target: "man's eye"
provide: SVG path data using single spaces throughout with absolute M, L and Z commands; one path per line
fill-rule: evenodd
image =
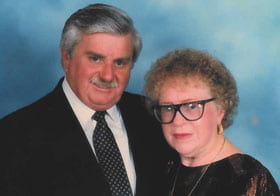
M 117 66 L 121 66 L 125 65 L 125 62 L 122 60 L 116 60 L 116 64 Z
M 98 56 L 92 56 L 91 59 L 92 61 L 96 62 L 100 61 L 100 57 Z

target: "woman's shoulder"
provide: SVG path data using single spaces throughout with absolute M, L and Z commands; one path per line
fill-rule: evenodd
M 260 195 L 279 195 L 279 189 L 277 184 L 275 180 L 269 170 L 259 161 L 253 157 L 247 154 L 236 154 L 229 156 L 227 159 L 228 163 L 232 168 L 235 178 L 238 183 L 243 181 L 243 182 L 248 185 L 246 186 L 249 192 L 251 191 L 260 193 Z
M 253 157 L 247 154 L 237 153 L 225 158 L 226 162 L 230 165 L 237 175 L 241 175 L 248 174 L 246 175 L 252 174 L 252 175 L 263 173 L 269 173 L 268 169 L 259 161 Z
M 236 153 L 227 157 L 212 164 L 213 165 L 212 169 L 213 175 L 214 175 L 218 178 L 223 179 L 232 179 L 229 181 L 236 182 L 241 181 L 246 182 L 254 180 L 258 181 L 259 179 L 264 180 L 267 182 L 275 182 L 269 170 L 259 161 L 253 157 L 247 154 L 237 153 Z
M 242 176 L 246 176 L 250 178 L 254 176 L 271 175 L 269 171 L 262 163 L 252 156 L 249 155 L 244 153 L 228 140 L 226 140 L 227 142 L 225 146 L 224 153 L 219 161 L 216 162 L 219 169 L 219 166 L 223 167 L 223 164 L 235 177 Z
M 238 190 L 247 194 L 243 195 L 266 195 L 270 196 L 279 195 L 279 189 L 277 184 L 270 172 L 262 163 L 253 157 L 247 154 L 237 153 L 229 156 L 217 162 L 213 163 L 212 174 L 214 178 L 226 187 L 231 187 L 231 191 Z
M 253 157 L 247 154 L 237 153 L 235 154 L 233 154 L 217 162 L 217 166 L 222 165 L 227 165 L 227 168 L 231 169 L 233 173 L 237 176 L 245 176 L 243 175 L 251 176 L 264 174 L 269 173 L 269 170 L 259 161 Z

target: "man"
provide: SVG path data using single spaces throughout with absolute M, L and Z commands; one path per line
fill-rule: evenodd
M 77 11 L 66 21 L 61 38 L 61 55 L 65 78 L 61 79 L 56 88 L 50 93 L 36 102 L 7 116 L 0 120 L 0 154 L 1 158 L 0 177 L 0 195 L 27 196 L 65 196 L 79 195 L 84 196 L 134 195 L 139 196 L 162 195 L 165 190 L 163 172 L 167 159 L 168 148 L 161 134 L 160 127 L 149 115 L 145 109 L 143 97 L 125 92 L 123 92 L 129 80 L 130 72 L 140 52 L 142 46 L 140 37 L 134 28 L 132 20 L 122 11 L 115 7 L 103 4 L 94 4 Z M 101 152 L 112 144 L 105 145 L 104 139 L 100 141 L 96 133 L 105 129 L 113 136 L 116 151 L 109 158 L 118 154 L 119 164 L 107 159 L 103 160 L 97 143 L 101 143 Z M 101 122 L 93 117 L 95 113 L 103 113 L 106 122 Z M 120 171 L 115 172 L 117 165 L 125 169 L 121 175 L 125 177 L 118 181 Z M 125 193 L 118 193 L 124 186 L 124 181 L 129 183 Z M 119 188 L 114 187 L 121 181 Z M 109 170 L 105 165 L 111 164 Z

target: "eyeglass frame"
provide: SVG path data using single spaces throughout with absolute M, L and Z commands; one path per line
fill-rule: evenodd
M 178 111 L 185 120 L 190 121 L 195 121 L 201 119 L 204 113 L 204 107 L 206 103 L 213 101 L 217 98 L 213 97 L 208 99 L 195 101 L 188 102 L 177 104 L 159 105 L 154 105 L 152 109 L 153 109 L 154 116 L 155 116 L 158 121 L 162 124 L 169 124 L 173 122 Z M 194 104 L 194 103 L 203 105 L 202 106 L 202 110 L 201 114 L 198 118 L 194 119 L 189 119 L 182 113 L 180 109 L 182 105 L 190 104 Z M 173 116 L 169 122 L 163 122 L 158 116 L 157 110 L 162 106 L 166 107 L 170 107 L 169 106 L 175 109 Z

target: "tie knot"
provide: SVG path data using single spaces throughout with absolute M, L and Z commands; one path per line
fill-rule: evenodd
M 92 118 L 98 122 L 105 119 L 106 118 L 104 118 L 106 113 L 108 112 L 104 111 L 96 111 L 92 117 Z

